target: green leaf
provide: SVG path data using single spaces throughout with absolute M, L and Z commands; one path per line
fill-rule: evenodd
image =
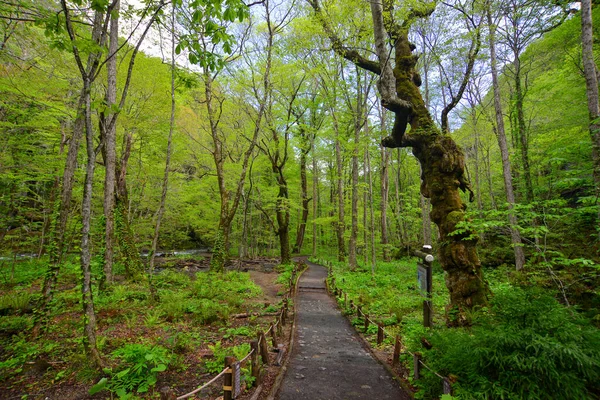
M 167 368 L 165 364 L 160 364 L 155 367 L 151 369 L 151 372 L 162 372 L 166 370 Z
M 131 368 L 128 368 L 116 374 L 115 377 L 119 379 L 123 378 L 126 375 L 130 372 Z
M 109 380 L 105 377 L 104 377 L 97 383 L 91 387 L 88 391 L 89 395 L 93 395 L 103 390 L 107 387 L 108 381 Z

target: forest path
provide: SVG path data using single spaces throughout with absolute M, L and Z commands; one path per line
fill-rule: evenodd
M 325 280 L 327 273 L 326 267 L 307 262 L 308 268 L 300 278 L 296 300 L 296 326 L 295 339 L 297 344 L 292 355 L 277 398 L 281 400 L 298 400 L 302 399 L 319 400 L 354 399 L 385 399 L 404 400 L 410 398 L 392 378 L 385 368 L 364 348 L 360 339 L 346 318 L 342 316 L 336 304 L 326 291 Z

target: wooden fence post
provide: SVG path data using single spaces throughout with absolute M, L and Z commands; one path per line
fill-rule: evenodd
M 380 323 L 378 323 L 377 342 L 378 345 L 381 345 L 384 339 L 384 334 L 383 325 Z
M 413 361 L 414 365 L 413 364 L 414 370 L 414 380 L 416 380 L 420 379 L 420 375 L 421 365 L 420 361 L 421 359 L 421 354 L 419 353 L 414 353 L 413 357 Z
M 344 297 L 344 308 L 347 308 L 348 307 L 347 294 L 348 293 L 343 293 Z
M 223 395 L 224 400 L 233 400 L 233 375 L 232 366 L 235 361 L 235 357 L 227 356 L 225 359 L 225 367 L 227 368 L 227 372 L 224 374 L 223 389 L 224 394 Z
M 362 308 L 359 304 L 359 306 L 357 306 L 357 316 L 359 319 L 362 315 Z
M 270 330 L 272 342 L 272 346 L 275 348 L 279 347 L 278 346 L 275 329 L 275 327 L 272 323 L 270 326 Z
M 281 321 L 281 319 L 280 319 L 278 324 L 277 325 L 277 334 L 278 336 L 282 336 L 283 332 L 282 331 L 282 325 L 283 325 Z
M 263 332 L 259 332 L 258 335 L 258 343 L 261 357 L 263 364 L 268 365 L 269 365 L 269 357 L 267 345 L 266 340 L 266 338 Z
M 396 366 L 399 362 L 399 358 L 401 350 L 401 343 L 400 336 L 396 334 L 394 349 L 392 361 L 392 366 Z
M 350 309 L 352 310 L 354 308 L 354 304 L 352 298 L 350 301 Z
M 284 301 L 282 313 L 282 317 L 281 319 L 283 324 L 285 325 L 287 319 L 288 313 L 288 299 L 286 298 L 285 297 Z
M 443 394 L 448 394 L 452 395 L 452 384 L 450 380 L 446 377 L 444 377 L 443 382 Z
M 364 333 L 366 334 L 370 323 L 368 314 L 365 314 L 364 317 Z
M 253 351 L 252 355 L 251 356 L 251 374 L 255 379 L 256 385 L 258 386 L 260 378 L 259 359 L 259 349 L 258 342 L 256 341 L 251 341 L 250 346 L 251 344 L 251 351 Z

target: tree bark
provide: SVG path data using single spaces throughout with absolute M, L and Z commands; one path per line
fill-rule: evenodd
M 380 147 L 381 155 L 381 176 L 380 174 L 381 182 L 380 186 L 381 190 L 381 242 L 383 250 L 383 260 L 387 262 L 391 261 L 390 253 L 388 231 L 388 221 L 387 212 L 389 196 L 389 165 L 390 153 L 388 149 L 381 145 Z M 382 107 L 378 107 L 382 133 L 387 130 L 386 124 L 385 109 Z
M 98 367 L 102 366 L 102 361 L 97 347 L 96 332 L 96 320 L 92 290 L 91 254 L 90 243 L 90 239 L 92 204 L 93 181 L 96 157 L 95 153 L 91 112 L 91 82 L 87 75 L 84 80 L 85 102 L 85 121 L 87 157 L 86 174 L 84 188 L 82 207 L 82 224 L 81 257 L 80 261 L 82 273 L 82 302 L 84 313 L 84 338 L 83 342 L 86 352 L 90 357 L 93 364 Z
M 518 271 L 523 269 L 525 262 L 525 257 L 520 234 L 517 228 L 518 224 L 518 219 L 514 211 L 515 201 L 511 168 L 508 147 L 500 98 L 500 90 L 498 78 L 496 49 L 495 44 L 495 29 L 492 19 L 491 12 L 488 7 L 487 14 L 487 18 L 489 29 L 489 42 L 491 61 L 492 78 L 496 121 L 496 129 L 498 144 L 500 149 L 502 160 L 503 176 L 508 206 L 511 240 L 515 257 L 515 266 Z
M 289 225 L 290 215 L 289 211 L 287 183 L 283 174 L 283 166 L 278 168 L 277 177 L 277 181 L 279 186 L 279 190 L 276 207 L 277 208 L 276 213 L 278 228 L 277 234 L 279 238 L 280 248 L 281 264 L 291 264 L 291 257 L 289 235 Z
M 128 132 L 124 137 L 124 150 L 117 165 L 116 178 L 117 178 L 115 192 L 116 196 L 115 205 L 115 234 L 124 265 L 126 278 L 133 279 L 142 271 L 142 264 L 131 226 L 130 205 L 126 178 L 129 158 L 131 153 L 131 149 L 133 137 L 133 132 Z
M 107 65 L 107 83 L 105 100 L 106 111 L 101 112 L 100 127 L 104 145 L 103 150 L 105 171 L 104 190 L 104 212 L 105 232 L 103 276 L 99 282 L 102 289 L 106 284 L 110 285 L 113 281 L 114 235 L 115 225 L 115 193 L 116 171 L 116 126 L 113 109 L 116 103 L 117 91 L 117 57 L 119 33 L 119 20 L 120 0 L 115 0 L 110 19 L 110 29 Z
M 158 244 L 160 229 L 165 207 L 168 189 L 169 177 L 169 173 L 172 151 L 172 139 L 175 126 L 176 97 L 175 92 L 176 65 L 175 64 L 175 31 L 176 27 L 175 22 L 175 2 L 172 3 L 171 28 L 171 63 L 170 67 L 171 71 L 170 89 L 171 107 L 167 144 L 165 166 L 163 177 L 161 194 L 159 207 L 156 213 L 155 226 L 150 256 L 148 271 L 148 278 L 151 296 L 156 302 L 159 298 L 153 283 L 153 279 L 155 256 Z
M 358 266 L 357 257 L 357 246 L 358 224 L 358 150 L 361 126 L 359 120 L 361 117 L 358 113 L 355 115 L 354 128 L 354 139 L 351 162 L 351 180 L 352 184 L 351 199 L 351 229 L 348 248 L 348 260 L 351 270 L 355 270 Z M 357 103 L 357 109 L 361 108 Z M 360 102 L 360 95 L 357 101 Z
M 317 161 L 315 153 L 315 137 L 314 134 L 311 138 L 312 166 L 313 194 L 313 199 L 312 206 L 313 211 L 312 234 L 312 256 L 316 258 L 317 252 L 317 229 L 316 218 L 318 218 L 317 212 L 318 210 L 318 178 L 318 172 Z
M 374 216 L 373 193 L 373 182 L 371 170 L 371 162 L 368 147 L 365 152 L 366 173 L 368 184 L 369 213 L 370 217 L 369 221 L 370 231 L 371 255 L 371 272 L 374 276 L 376 265 L 376 260 L 375 237 L 375 225 L 374 227 L 375 220 Z M 367 225 L 365 221 L 365 228 Z
M 465 170 L 463 153 L 450 136 L 441 133 L 435 125 L 425 105 L 419 90 L 413 79 L 417 59 L 411 54 L 414 48 L 408 40 L 408 19 L 403 29 L 396 29 L 390 32 L 394 43 L 395 66 L 394 72 L 396 94 L 411 104 L 411 113 L 407 116 L 400 110 L 395 110 L 396 120 L 392 135 L 395 147 L 410 147 L 421 164 L 423 173 L 421 191 L 424 196 L 431 199 L 432 208 L 431 219 L 438 226 L 440 235 L 440 260 L 443 268 L 446 272 L 446 284 L 450 293 L 450 303 L 447 317 L 449 325 L 464 325 L 469 323 L 468 309 L 486 304 L 488 289 L 483 279 L 483 274 L 476 248 L 477 239 L 472 237 L 471 232 L 456 234 L 457 225 L 464 220 L 466 206 L 460 197 L 459 190 L 471 191 L 464 175 Z M 381 3 L 372 2 L 371 6 L 375 28 L 376 43 L 386 40 L 383 17 L 378 9 L 382 9 Z M 381 65 L 389 64 L 379 51 L 379 61 Z M 404 129 L 407 122 L 411 125 L 410 135 L 405 134 Z M 391 140 L 383 144 L 392 145 Z M 384 98 L 383 105 L 388 102 Z
M 586 92 L 588 105 L 589 123 L 589 131 L 592 144 L 592 149 L 593 173 L 597 200 L 600 195 L 600 123 L 599 119 L 600 115 L 600 105 L 598 89 L 598 78 L 596 72 L 596 65 L 594 59 L 593 48 L 592 9 L 590 0 L 581 0 L 581 7 L 582 33 L 582 52 L 585 78 L 586 82 Z M 598 213 L 597 225 L 600 225 L 600 209 Z
M 521 159 L 522 172 L 525 185 L 526 201 L 531 203 L 534 199 L 530 165 L 529 161 L 528 144 L 527 130 L 524 113 L 524 95 L 522 85 L 521 72 L 521 65 L 519 56 L 515 51 L 513 66 L 514 70 L 515 98 L 515 105 L 517 129 Z
M 301 217 L 298 227 L 296 238 L 292 253 L 300 253 L 303 244 L 309 212 L 309 208 L 308 207 L 311 200 L 308 196 L 307 167 L 307 155 L 309 151 L 310 153 L 312 140 L 306 136 L 311 135 L 306 132 L 304 128 L 300 126 L 300 135 L 302 143 L 300 150 L 300 178 L 302 210 Z
M 82 89 L 77 108 L 77 114 L 73 126 L 73 132 L 69 144 L 62 180 L 61 194 L 58 206 L 58 216 L 54 212 L 51 218 L 57 218 L 51 225 L 50 237 L 47 243 L 47 250 L 49 257 L 48 269 L 45 275 L 44 283 L 42 289 L 42 298 L 35 317 L 36 321 L 32 330 L 32 336 L 37 337 L 46 324 L 48 316 L 48 306 L 52 300 L 54 287 L 56 286 L 65 249 L 67 223 L 71 209 L 72 194 L 78 155 L 82 137 L 84 132 L 84 114 L 85 94 Z
M 336 175 L 337 187 L 338 218 L 336 230 L 338 249 L 338 262 L 344 262 L 346 255 L 344 239 L 345 225 L 345 205 L 343 192 L 344 192 L 343 170 L 342 163 L 341 149 L 339 128 L 335 114 L 332 109 L 333 124 L 336 137 L 335 138 Z

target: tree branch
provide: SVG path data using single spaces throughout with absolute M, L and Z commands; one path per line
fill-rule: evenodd
M 346 47 L 335 33 L 327 21 L 324 15 L 318 0 L 307 0 L 315 12 L 315 15 L 331 42 L 333 50 L 340 56 L 353 63 L 359 67 L 379 75 L 381 74 L 381 67 L 379 63 L 368 59 L 359 54 L 356 50 Z

